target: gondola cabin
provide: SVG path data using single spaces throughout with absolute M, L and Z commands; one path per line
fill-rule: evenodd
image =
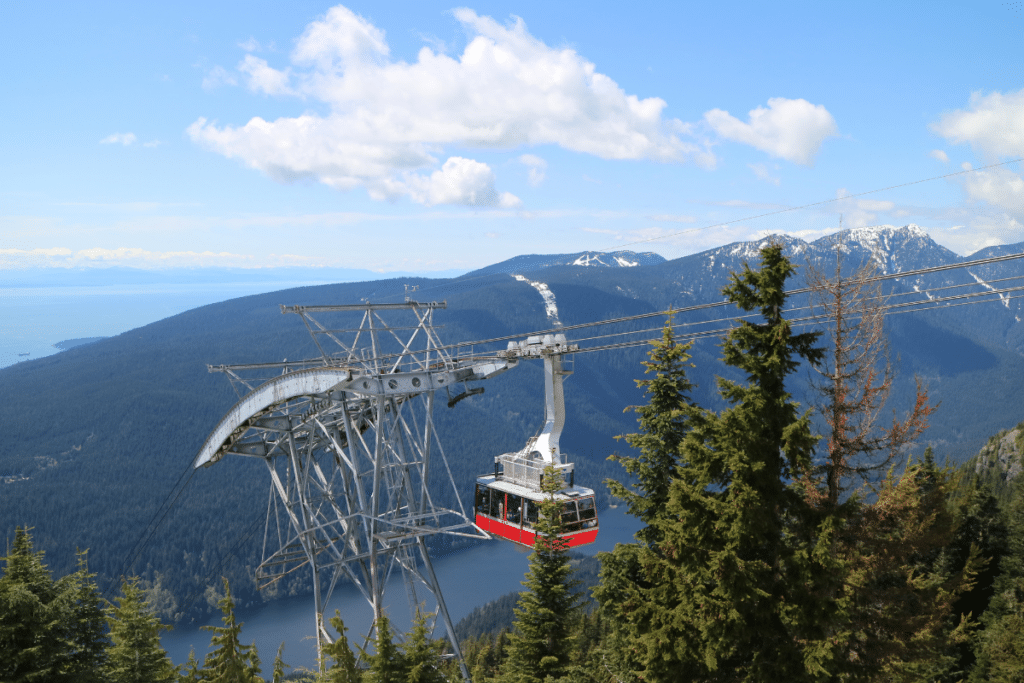
M 537 522 L 540 502 L 546 494 L 528 487 L 490 475 L 477 478 L 475 500 L 475 522 L 479 528 L 492 534 L 525 546 L 533 546 L 536 537 L 535 526 Z M 598 531 L 598 521 L 593 490 L 578 486 L 569 486 L 555 494 L 555 499 L 562 502 L 562 522 L 564 530 L 562 537 L 566 539 L 570 548 L 593 543 L 596 539 Z

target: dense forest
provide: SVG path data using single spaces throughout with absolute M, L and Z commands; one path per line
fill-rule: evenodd
M 893 367 L 879 350 L 885 334 L 867 276 L 825 281 L 818 292 L 848 326 L 837 324 L 825 334 L 795 331 L 782 314 L 794 266 L 776 243 L 759 253 L 759 267 L 736 270 L 723 293 L 739 307 L 759 315 L 734 327 L 721 343 L 722 356 L 734 373 L 715 382 L 720 402 L 711 408 L 694 399 L 692 346 L 677 339 L 670 321 L 648 353 L 629 451 L 612 459 L 621 469 L 607 484 L 643 524 L 634 542 L 602 554 L 591 605 L 560 533 L 558 505 L 551 497 L 542 507 L 536 542 L 509 629 L 478 626 L 460 644 L 471 680 L 525 683 L 548 681 L 1019 681 L 1024 663 L 1024 477 L 1019 477 L 1022 427 L 994 436 L 975 460 L 959 467 L 938 464 L 932 448 L 900 467 L 900 457 L 927 427 L 935 406 L 922 382 L 902 414 L 890 423 L 876 419 L 891 393 Z M 428 615 L 421 615 L 404 638 L 393 633 L 385 614 L 379 615 L 368 650 L 350 648 L 340 616 L 330 619 L 337 638 L 323 648 L 322 671 L 287 673 L 281 650 L 266 673 L 256 649 L 240 642 L 229 581 L 218 603 L 224 626 L 211 628 L 212 652 L 175 670 L 158 644 L 161 624 L 135 578 L 122 581 L 120 597 L 104 605 L 84 553 L 75 571 L 53 580 L 27 529 L 16 532 L 0 581 L 0 679 L 5 681 L 64 680 L 155 681 L 446 681 L 463 677 L 446 644 L 431 639 Z M 818 421 L 790 395 L 791 379 L 804 362 L 820 369 Z M 551 495 L 560 485 L 552 470 L 544 480 L 544 492 Z

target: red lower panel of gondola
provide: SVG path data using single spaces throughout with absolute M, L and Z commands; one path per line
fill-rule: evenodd
M 536 534 L 529 530 L 513 524 L 500 521 L 492 518 L 477 514 L 475 520 L 478 527 L 489 533 L 525 546 L 533 546 Z M 570 548 L 589 544 L 595 542 L 598 531 L 597 527 L 580 531 L 573 531 L 563 534 L 563 538 L 567 539 Z

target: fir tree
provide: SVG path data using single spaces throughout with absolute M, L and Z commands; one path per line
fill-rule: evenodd
M 200 683 L 203 679 L 202 673 L 200 669 L 198 660 L 197 660 L 194 649 L 190 649 L 189 657 L 183 666 L 179 678 L 180 683 Z
M 43 551 L 34 551 L 28 528 L 17 527 L 11 553 L 4 558 L 6 567 L 0 581 L 0 680 L 12 683 L 52 680 L 58 673 L 58 666 L 66 644 L 61 632 L 65 615 L 61 608 L 58 589 L 43 561 Z
M 967 641 L 969 625 L 952 609 L 959 595 L 970 588 L 980 561 L 976 547 L 970 551 L 961 571 L 949 572 L 944 554 L 953 536 L 954 518 L 947 506 L 949 471 L 937 468 L 929 456 L 923 462 L 910 465 L 900 477 L 889 475 L 881 483 L 875 503 L 863 507 L 844 548 L 849 570 L 843 585 L 849 602 L 847 631 L 841 635 L 843 672 L 846 679 L 870 681 L 883 677 L 891 681 L 948 680 L 960 656 L 956 646 Z
M 406 681 L 407 667 L 402 651 L 394 644 L 393 634 L 388 617 L 383 613 L 377 618 L 376 631 L 375 651 L 372 655 L 362 651 L 368 665 L 367 679 L 375 683 L 398 683 Z
M 57 665 L 59 675 L 53 680 L 77 683 L 92 683 L 106 680 L 103 673 L 106 668 L 110 643 L 107 633 L 107 622 L 98 588 L 95 582 L 95 574 L 88 570 L 87 551 L 80 551 L 77 556 L 78 570 L 56 582 L 61 610 L 64 614 L 60 627 L 64 647 Z
M 286 644 L 283 641 L 279 647 L 273 663 L 272 672 L 272 683 L 282 683 L 285 678 L 285 668 L 292 668 L 283 661 L 283 652 Z
M 523 584 L 526 588 L 520 596 L 507 655 L 500 680 L 507 683 L 537 683 L 548 678 L 559 679 L 569 673 L 574 629 L 579 615 L 581 596 L 573 579 L 567 549 L 567 541 L 559 535 L 563 532 L 561 516 L 562 504 L 554 495 L 565 486 L 560 473 L 550 466 L 545 469 L 541 489 L 547 497 L 541 502 L 533 553 L 529 557 L 529 569 Z
M 700 413 L 688 398 L 693 386 L 686 377 L 686 367 L 693 367 L 688 361 L 690 344 L 679 344 L 674 337 L 671 314 L 663 327 L 662 340 L 653 342 L 648 361 L 644 361 L 645 373 L 654 377 L 635 381 L 637 386 L 644 389 L 649 402 L 641 406 L 632 406 L 626 409 L 637 413 L 640 431 L 622 438 L 639 453 L 635 457 L 614 455 L 609 458 L 623 465 L 625 470 L 636 482 L 638 491 L 634 491 L 616 480 L 605 480 L 611 494 L 626 501 L 629 513 L 648 525 L 637 532 L 636 539 L 655 548 L 660 540 L 656 527 L 649 526 L 655 519 L 665 514 L 670 485 L 679 462 L 681 443 L 693 419 Z
M 176 680 L 178 671 L 172 664 L 160 642 L 160 631 L 166 629 L 149 608 L 138 585 L 138 576 L 122 581 L 121 595 L 116 606 L 111 604 L 107 614 L 112 642 L 107 669 L 107 679 L 113 683 L 169 683 Z
M 977 661 L 969 679 L 972 683 L 991 680 L 1011 681 L 1024 679 L 1024 639 L 1024 476 L 1018 475 L 1014 480 L 1011 488 L 1012 498 L 1007 511 L 1008 549 L 999 564 L 999 574 L 994 583 L 994 594 L 982 619 L 983 631 L 978 634 L 975 650 Z
M 828 572 L 816 559 L 820 533 L 805 528 L 811 521 L 804 496 L 794 482 L 809 471 L 814 443 L 807 412 L 802 413 L 786 390 L 786 379 L 803 361 L 818 362 L 822 352 L 815 347 L 816 333 L 794 334 L 782 314 L 786 297 L 783 285 L 795 269 L 775 243 L 761 250 L 761 268 L 735 274 L 723 293 L 742 310 L 760 312 L 761 322 L 740 321 L 723 343 L 724 362 L 745 374 L 746 383 L 718 379 L 720 394 L 730 407 L 720 413 L 692 410 L 677 403 L 687 420 L 671 438 L 678 444 L 678 463 L 672 476 L 666 510 L 652 519 L 657 547 L 625 546 L 603 559 L 602 586 L 596 593 L 610 621 L 620 622 L 610 641 L 619 661 L 606 662 L 618 676 L 653 681 L 703 680 L 792 681 L 826 677 L 827 653 L 805 651 L 806 643 L 818 640 L 817 626 L 829 608 L 813 587 Z M 683 396 L 687 385 L 676 381 L 676 393 Z
M 412 626 L 402 646 L 403 655 L 408 672 L 406 680 L 410 683 L 445 683 L 446 679 L 441 670 L 441 656 L 445 648 L 445 642 L 432 639 L 430 630 L 427 625 L 427 620 L 434 614 L 424 614 L 418 607 Z
M 362 679 L 361 673 L 357 667 L 355 656 L 350 647 L 345 633 L 348 629 L 344 625 L 340 615 L 340 611 L 336 610 L 335 616 L 330 619 L 331 626 L 339 633 L 334 642 L 323 646 L 323 655 L 331 659 L 332 663 L 325 673 L 323 680 L 327 683 L 359 683 Z
M 225 594 L 218 604 L 223 614 L 221 627 L 203 626 L 203 630 L 214 632 L 211 638 L 212 651 L 205 657 L 202 673 L 205 679 L 213 683 L 250 683 L 261 682 L 259 658 L 254 645 L 242 645 L 239 638 L 243 624 L 236 621 L 234 613 L 234 605 L 228 580 L 223 578 Z

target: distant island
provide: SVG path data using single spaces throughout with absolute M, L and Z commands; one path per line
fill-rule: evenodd
M 93 343 L 108 338 L 106 337 L 91 337 L 87 338 L 81 338 L 59 341 L 52 346 L 63 351 L 74 347 Z

